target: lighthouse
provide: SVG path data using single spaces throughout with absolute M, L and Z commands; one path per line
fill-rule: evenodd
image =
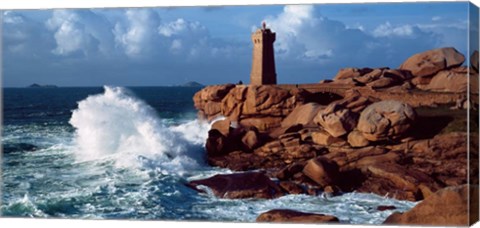
M 254 85 L 277 84 L 275 65 L 273 44 L 277 35 L 269 30 L 271 29 L 266 28 L 266 24 L 264 21 L 262 24 L 262 28 L 256 30 L 251 36 L 253 44 L 253 50 L 252 65 L 250 79 L 250 84 Z

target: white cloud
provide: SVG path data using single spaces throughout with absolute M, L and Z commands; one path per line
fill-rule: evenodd
M 3 22 L 7 24 L 19 24 L 24 22 L 24 20 L 22 16 L 16 14 L 11 11 L 5 11 L 3 14 Z
M 177 20 L 161 24 L 158 28 L 158 34 L 164 39 L 170 43 L 170 49 L 174 54 L 178 54 L 183 53 L 190 57 L 198 56 L 201 52 L 206 52 L 216 44 L 209 42 L 211 38 L 209 36 L 207 28 L 196 21 L 188 21 L 182 18 L 178 18 Z
M 126 55 L 130 57 L 140 57 L 143 55 L 147 55 L 153 51 L 156 34 L 155 29 L 160 25 L 160 18 L 156 12 L 149 9 L 131 9 L 124 12 L 127 19 L 126 23 L 118 22 L 115 25 L 114 30 L 115 39 L 116 43 L 124 49 Z
M 112 35 L 110 31 L 111 25 L 105 18 L 89 10 L 54 10 L 51 17 L 46 21 L 45 25 L 47 29 L 54 32 L 53 35 L 57 46 L 52 50 L 52 54 L 66 56 L 79 52 L 85 55 L 100 53 L 104 55 L 110 55 L 113 50 L 112 41 Z
M 77 15 L 73 11 L 59 10 L 55 10 L 52 17 L 46 23 L 47 28 L 50 30 L 55 31 L 54 35 L 57 45 L 57 46 L 52 52 L 58 55 L 67 55 L 73 52 L 84 50 L 91 38 L 85 32 L 80 24 L 78 23 L 79 19 Z
M 431 20 L 434 21 L 438 21 L 442 19 L 442 17 L 438 16 L 434 16 L 434 18 L 433 16 Z
M 375 28 L 373 32 L 373 36 L 377 37 L 381 37 L 396 36 L 405 37 L 412 36 L 414 33 L 414 29 L 412 25 L 407 25 L 393 26 L 388 22 L 385 23 L 380 25 L 376 28 Z
M 275 46 L 277 53 L 280 58 L 286 59 L 290 58 L 316 60 L 326 63 L 330 59 L 337 58 L 345 54 L 345 49 L 358 50 L 369 38 L 358 28 L 348 28 L 343 23 L 326 18 L 315 14 L 313 6 L 307 5 L 293 5 L 284 7 L 283 12 L 276 16 L 271 16 L 266 19 L 267 23 L 277 34 L 277 40 Z

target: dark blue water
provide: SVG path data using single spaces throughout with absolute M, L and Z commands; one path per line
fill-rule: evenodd
M 103 87 L 96 87 L 92 88 L 6 88 L 3 90 L 4 100 L 4 125 L 15 124 L 42 123 L 63 125 L 67 124 L 71 116 L 71 111 L 77 108 L 77 102 L 87 98 L 89 95 L 103 93 Z M 161 118 L 193 118 L 195 114 L 192 97 L 201 88 L 189 87 L 129 87 L 128 89 L 137 97 L 143 100 L 155 109 Z
M 189 180 L 203 178 L 219 173 L 227 173 L 231 171 L 209 167 L 204 161 L 204 144 L 210 124 L 197 122 L 192 97 L 199 88 L 161 87 L 144 87 L 132 88 L 105 87 L 101 88 L 7 88 L 3 90 L 3 110 L 4 114 L 2 143 L 3 149 L 2 170 L 1 215 L 9 217 L 45 217 L 68 218 L 186 220 L 237 221 L 254 221 L 259 214 L 270 209 L 285 208 L 336 215 L 343 223 L 381 223 L 392 211 L 380 212 L 374 209 L 379 205 L 394 205 L 401 211 L 411 208 L 414 203 L 398 201 L 375 195 L 354 193 L 330 198 L 301 195 L 292 195 L 273 200 L 256 200 L 252 199 L 236 200 L 220 199 L 208 194 L 200 194 L 185 186 Z

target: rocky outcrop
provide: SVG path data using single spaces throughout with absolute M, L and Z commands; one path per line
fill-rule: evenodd
M 225 118 L 212 125 L 206 144 L 207 160 L 210 165 L 222 167 L 237 171 L 262 170 L 264 177 L 252 177 L 234 176 L 227 182 L 224 177 L 209 182 L 213 193 L 220 196 L 273 198 L 283 194 L 339 194 L 353 191 L 378 194 L 402 200 L 419 201 L 429 197 L 439 190 L 451 186 L 459 186 L 467 183 L 468 165 L 467 134 L 458 121 L 458 116 L 466 116 L 463 110 L 448 109 L 454 104 L 461 109 L 477 106 L 467 103 L 465 95 L 467 72 L 465 67 L 457 66 L 464 60 L 454 50 L 446 49 L 417 55 L 405 62 L 400 69 L 378 68 L 350 68 L 341 70 L 332 82 L 325 82 L 321 86 L 332 86 L 332 90 L 308 91 L 309 84 L 303 86 L 289 85 L 273 85 L 257 86 L 233 85 L 217 86 L 199 91 L 194 99 L 200 117 L 211 120 L 221 116 Z M 340 82 L 351 87 L 340 93 L 335 89 L 342 87 Z M 477 73 L 469 79 L 478 78 Z M 214 182 L 222 183 L 216 187 Z M 225 190 L 225 186 L 233 187 Z M 421 59 L 425 62 L 417 63 Z
M 416 54 L 407 59 L 398 69 L 390 69 L 386 67 L 380 68 L 345 68 L 340 70 L 331 83 L 336 84 L 350 86 L 353 88 L 367 88 L 373 91 L 380 91 L 383 93 L 406 93 L 414 89 L 433 91 L 438 92 L 461 93 L 465 93 L 466 91 L 468 77 L 466 68 L 461 66 L 465 60 L 465 57 L 455 49 L 451 47 L 446 47 L 427 51 Z M 478 57 L 475 58 L 475 54 L 478 56 L 478 52 L 474 52 L 471 58 L 472 72 L 478 73 Z M 365 94 L 369 90 L 362 90 L 364 96 Z
M 445 92 L 467 92 L 468 84 L 468 76 L 467 78 L 468 69 L 465 67 L 458 67 L 460 68 L 455 68 L 451 70 L 443 70 L 434 75 L 429 82 L 424 88 L 425 90 Z
M 258 216 L 256 220 L 258 222 L 273 222 L 294 223 L 332 223 L 339 222 L 338 218 L 329 215 L 310 213 L 301 212 L 292 210 L 282 209 L 274 209 L 276 210 L 271 210 L 263 213 Z
M 334 184 L 334 183 L 338 177 L 339 170 L 338 165 L 334 162 L 324 157 L 318 157 L 308 161 L 304 168 L 302 172 L 308 177 L 317 183 L 322 187 L 325 187 Z
M 382 68 L 345 68 L 340 70 L 335 77 L 333 81 L 334 84 L 342 84 L 354 86 L 359 87 L 363 87 L 365 86 L 372 89 L 382 89 L 398 85 L 400 85 L 405 81 L 411 78 L 410 71 L 397 69 L 391 69 L 387 67 Z
M 332 103 L 332 104 L 328 106 L 324 109 L 318 112 L 316 116 L 313 121 L 324 128 L 328 133 L 334 137 L 339 137 L 344 135 L 351 131 L 355 126 L 357 122 L 357 115 L 346 108 L 336 103 Z
M 473 198 L 476 197 L 476 201 L 478 204 L 478 187 L 474 187 L 470 190 L 467 184 L 462 186 L 450 187 L 440 190 L 428 197 L 410 210 L 404 213 L 395 212 L 387 218 L 384 224 L 422 225 L 445 226 L 467 226 L 474 222 L 469 220 L 469 201 L 469 190 Z M 478 210 L 476 211 L 471 211 L 470 213 L 476 213 L 478 216 Z
M 400 69 L 409 71 L 416 77 L 422 77 L 431 76 L 437 73 L 442 70 L 451 68 L 459 66 L 465 61 L 465 57 L 454 48 L 450 47 L 442 48 L 431 50 L 416 54 L 407 59 L 404 63 L 401 64 Z
M 306 104 L 297 106 L 281 123 L 281 127 L 287 128 L 296 125 L 300 124 L 303 126 L 313 126 L 315 125 L 313 121 L 313 120 L 318 113 L 322 108 L 319 104 L 311 102 Z
M 351 147 L 364 147 L 369 145 L 370 143 L 360 131 L 356 130 L 354 130 L 348 134 L 348 143 L 349 143 Z
M 220 175 L 216 175 L 210 178 L 201 180 L 192 181 L 187 185 L 197 190 L 203 192 L 208 191 L 201 187 L 203 186 L 207 187 L 212 191 L 215 196 L 222 198 L 229 198 L 233 199 L 244 198 L 268 198 L 266 199 L 276 198 L 282 196 L 283 194 L 280 188 L 266 176 L 264 174 L 256 172 L 251 172 L 249 173 L 243 173 Z
M 210 86 L 203 89 L 196 93 L 193 99 L 196 107 L 199 112 L 199 117 L 202 119 L 212 120 L 219 116 L 223 116 L 231 121 L 238 123 L 246 127 L 255 127 L 261 131 L 266 131 L 279 126 L 282 121 L 298 104 L 302 104 L 304 95 L 299 91 L 288 90 L 275 86 L 270 85 L 254 86 L 236 85 L 229 84 L 221 86 Z
M 393 140 L 402 137 L 409 129 L 413 124 L 416 118 L 416 114 L 412 107 L 409 106 L 400 102 L 391 100 L 392 101 L 381 101 L 373 104 L 366 108 L 361 114 L 358 123 L 357 129 L 362 133 L 364 137 L 370 141 Z

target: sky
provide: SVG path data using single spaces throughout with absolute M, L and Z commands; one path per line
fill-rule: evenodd
M 468 57 L 469 2 L 389 3 L 237 6 L 136 8 L 44 10 L 11 10 L 2 12 L 2 40 L 3 87 L 24 87 L 33 83 L 63 86 L 98 86 L 107 85 L 130 86 L 169 86 L 194 81 L 204 84 L 236 83 L 240 80 L 248 84 L 251 67 L 252 51 L 251 33 L 264 21 L 278 36 L 274 44 L 278 83 L 314 83 L 324 79 L 333 78 L 339 69 L 347 67 L 385 67 L 396 68 L 412 54 L 440 47 L 453 47 Z

